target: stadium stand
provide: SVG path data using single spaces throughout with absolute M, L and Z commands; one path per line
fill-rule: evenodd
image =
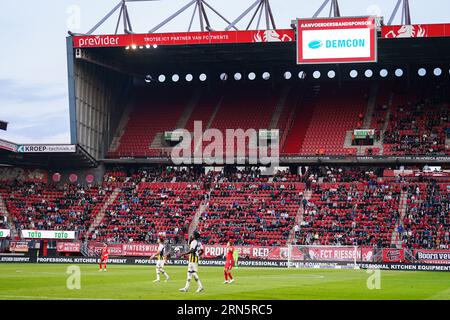
M 325 183 L 313 186 L 313 194 L 305 210 L 305 214 L 297 236 L 297 244 L 344 245 L 374 245 L 380 247 L 389 247 L 394 226 L 398 218 L 398 213 L 400 190 L 400 185 L 379 185 L 375 182 L 363 183 L 346 183 Z
M 126 183 L 122 186 L 120 195 L 116 198 L 115 202 L 108 207 L 105 217 L 92 235 L 92 240 L 96 240 L 112 242 L 155 242 L 158 235 L 162 233 L 168 238 L 183 237 L 203 197 L 202 190 L 198 184 L 182 182 L 169 183 L 163 182 L 139 182 Z
M 7 209 L 18 232 L 25 229 L 38 230 L 73 230 L 78 231 L 81 237 L 86 233 L 90 224 L 99 211 L 102 206 L 104 201 L 110 192 L 110 187 L 106 186 L 83 186 L 75 184 L 70 184 L 56 185 L 40 183 L 22 183 L 18 182 L 7 185 L 0 186 L 0 193 L 5 201 Z
M 383 155 L 450 154 L 446 141 L 450 130 L 448 86 L 443 84 L 405 90 L 403 86 L 380 84 L 376 96 L 372 97 L 368 83 L 347 83 L 338 88 L 326 83 L 309 87 L 305 90 L 298 86 L 261 90 L 261 85 L 227 86 L 196 91 L 177 88 L 180 94 L 172 95 L 163 88 L 157 93 L 140 89 L 136 92 L 132 111 L 115 150 L 110 150 L 109 157 L 131 156 L 136 157 L 148 157 L 166 154 L 171 147 L 163 138 L 164 132 L 182 127 L 193 133 L 195 121 L 201 121 L 203 130 L 215 128 L 225 133 L 225 129 L 271 129 L 275 128 L 280 130 L 280 150 L 283 155 L 347 155 L 356 154 L 356 148 L 345 147 L 345 142 L 349 132 L 363 127 L 364 119 L 369 118 L 365 128 L 376 129 L 376 141 L 381 140 L 381 145 L 365 150 L 366 154 Z M 368 102 L 370 98 L 375 98 L 375 106 L 369 115 Z M 209 142 L 202 142 L 204 148 Z M 193 143 L 192 152 L 197 147 Z
M 357 116 L 364 115 L 367 107 L 368 91 L 367 86 L 354 84 L 350 87 L 337 89 L 330 85 L 323 85 L 320 89 L 318 97 L 314 100 L 313 107 L 312 116 L 303 140 L 299 153 L 304 155 L 327 154 L 331 155 L 348 154 L 344 148 L 344 144 L 347 131 L 360 128 L 362 125 L 362 119 Z
M 270 246 L 284 244 L 293 226 L 293 222 L 300 203 L 298 195 L 304 188 L 304 184 L 264 183 L 256 182 L 254 183 L 218 183 L 212 189 L 207 210 L 202 213 L 201 220 L 198 229 L 202 232 L 206 243 L 211 244 L 226 244 L 228 238 L 237 244 L 266 245 Z
M 413 184 L 408 187 L 408 203 L 406 216 L 399 230 L 404 247 L 419 248 L 448 248 L 449 244 L 450 218 L 449 214 L 450 210 L 450 194 L 448 188 L 448 184 L 438 183 L 434 180 L 429 183 L 419 183 Z
M 171 94 L 170 89 L 164 88 L 160 88 L 157 95 L 153 91 L 139 90 L 135 93 L 133 100 L 133 107 L 124 131 L 119 140 L 119 144 L 117 150 L 109 152 L 111 157 L 126 156 L 144 157 L 147 156 L 157 156 L 161 154 L 161 138 L 164 132 L 175 129 L 177 122 L 186 106 L 190 97 L 189 90 L 185 89 L 177 89 L 181 91 L 177 95 Z M 157 146 L 152 148 L 152 143 Z
M 428 174 L 412 168 L 408 174 L 398 175 L 394 171 L 381 168 L 353 167 L 309 167 L 301 174 L 293 174 L 288 171 L 281 171 L 270 177 L 262 175 L 258 169 L 249 167 L 241 170 L 200 172 L 191 168 L 153 167 L 141 167 L 130 169 L 116 167 L 106 171 L 101 185 L 62 184 L 58 185 L 35 182 L 16 182 L 2 185 L 0 192 L 17 230 L 30 229 L 44 230 L 49 229 L 78 231 L 79 239 L 127 243 L 153 243 L 159 234 L 163 234 L 173 242 L 185 241 L 192 222 L 197 223 L 196 227 L 202 233 L 204 242 L 208 244 L 224 244 L 229 238 L 240 244 L 276 246 L 291 241 L 296 244 L 347 245 L 367 245 L 381 247 L 402 246 L 408 248 L 449 248 L 450 174 L 444 172 L 439 175 Z M 89 230 L 115 188 L 119 189 L 118 196 L 105 208 L 100 224 Z M 291 239 L 292 231 L 298 222 L 296 232 Z M 398 243 L 393 236 L 397 231 L 399 235 Z M 400 208 L 404 203 L 405 210 L 403 215 Z
M 446 146 L 445 141 L 447 137 L 447 132 L 450 127 L 449 114 L 449 101 L 448 86 L 437 86 L 435 87 L 426 87 L 421 90 L 394 94 L 395 105 L 389 118 L 389 123 L 383 139 L 385 155 L 408 155 L 431 154 L 450 154 L 450 150 Z

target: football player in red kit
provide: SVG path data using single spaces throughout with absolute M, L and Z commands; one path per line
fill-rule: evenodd
M 108 247 L 107 243 L 105 243 L 103 248 L 102 248 L 100 261 L 99 266 L 99 271 L 102 271 L 102 263 L 104 267 L 103 271 L 107 272 L 107 262 L 109 255 L 110 252 Z
M 234 256 L 233 258 L 234 248 L 232 242 L 229 241 L 227 244 L 226 251 L 226 261 L 224 271 L 224 275 L 225 279 L 224 284 L 228 284 L 234 282 L 233 275 L 232 277 L 231 270 L 234 265 Z

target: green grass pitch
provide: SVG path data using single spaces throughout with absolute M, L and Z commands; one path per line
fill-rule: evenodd
M 59 264 L 0 264 L 0 300 L 19 299 L 53 299 L 57 300 L 90 299 L 213 299 L 248 299 L 252 300 L 265 299 L 426 299 L 450 300 L 450 272 L 380 271 L 380 289 L 368 289 L 367 284 L 368 278 L 372 275 L 363 270 L 288 269 L 260 268 L 240 268 L 232 270 L 237 281 L 228 285 L 223 284 L 223 267 L 199 267 L 199 275 L 205 287 L 205 292 L 195 293 L 196 283 L 192 281 L 191 290 L 185 294 L 177 290 L 185 285 L 187 267 L 182 266 L 167 266 L 166 270 L 172 278 L 169 282 L 152 283 L 155 278 L 155 266 L 135 266 L 111 265 L 107 272 L 99 273 L 97 265 L 79 265 L 81 273 L 81 289 L 69 290 L 66 285 L 69 276 L 66 272 L 69 265 Z

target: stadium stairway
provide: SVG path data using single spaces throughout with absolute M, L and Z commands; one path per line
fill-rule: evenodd
M 199 103 L 201 96 L 202 93 L 200 88 L 196 90 L 195 89 L 194 93 L 191 98 L 188 102 L 185 109 L 176 124 L 175 129 L 184 128 L 186 127 L 187 123 L 191 116 L 194 110 Z
M 391 243 L 391 247 L 401 248 L 402 246 L 402 240 L 400 239 L 399 234 L 397 230 L 399 226 L 403 224 L 403 221 L 406 214 L 407 205 L 407 201 L 408 195 L 406 191 L 402 190 L 401 192 L 399 208 L 399 213 L 400 215 L 398 220 L 393 230 Z
M 92 234 L 95 230 L 100 224 L 104 218 L 106 210 L 110 204 L 114 203 L 114 202 L 118 195 L 120 194 L 121 190 L 119 187 L 116 187 L 109 197 L 107 201 L 105 202 L 90 226 L 87 233 L 87 237 L 90 238 Z
M 281 115 L 286 107 L 287 98 L 288 98 L 291 89 L 290 85 L 283 88 L 283 89 L 280 96 L 271 120 L 269 125 L 269 129 L 277 129 Z
M 199 221 L 200 218 L 202 214 L 209 206 L 209 198 L 211 193 L 211 189 L 206 195 L 207 195 L 207 198 L 203 201 L 202 202 L 196 212 L 190 225 L 189 224 L 188 234 L 189 238 L 192 236 L 193 232 L 197 229 Z
M 214 108 L 211 113 L 207 112 L 209 109 L 208 100 L 206 103 L 202 101 L 198 104 L 197 108 L 193 112 L 193 114 L 200 112 L 202 112 L 201 116 L 195 116 L 191 115 L 191 119 L 187 123 L 186 129 L 192 131 L 194 130 L 194 121 L 201 121 L 206 116 L 208 116 L 206 126 L 203 127 L 203 130 L 206 130 L 210 129 L 213 122 L 215 118 L 219 111 L 224 99 L 222 94 L 219 99 L 214 102 Z M 199 141 L 196 146 L 194 144 L 192 150 L 195 155 L 196 151 L 200 149 L 203 145 L 202 141 Z
M 363 122 L 363 128 L 366 129 L 371 129 L 371 127 L 372 119 L 377 100 L 378 86 L 378 82 L 373 82 L 369 90 L 369 97 L 368 101 L 367 108 Z
M 390 116 L 392 111 L 391 111 L 393 100 L 393 94 L 392 92 L 389 96 L 389 99 L 387 105 L 388 109 L 387 107 L 386 115 L 384 119 L 384 123 L 380 131 L 380 141 L 383 141 L 384 137 L 384 132 L 387 130 L 389 123 Z M 380 145 L 380 155 L 383 155 L 384 153 L 384 146 L 382 142 Z
M 125 131 L 125 129 L 127 125 L 130 118 L 130 115 L 133 109 L 133 107 L 135 103 L 134 101 L 130 101 L 126 106 L 121 119 L 120 120 L 119 124 L 111 143 L 110 147 L 109 152 L 116 152 L 120 144 L 120 141 Z
M 303 214 L 304 216 L 304 210 L 303 205 L 300 205 L 297 211 L 295 219 L 295 225 L 299 225 L 299 228 L 304 220 Z M 296 235 L 294 229 L 295 228 L 292 228 L 289 235 L 287 242 L 287 245 L 292 244 L 294 243 L 296 239 Z M 307 190 L 304 194 L 304 198 L 309 202 L 311 198 L 312 192 L 311 190 Z
M 312 117 L 316 98 L 320 93 L 320 86 L 316 86 L 312 90 L 308 90 L 305 96 L 298 100 L 294 100 L 296 104 L 293 109 L 293 113 L 290 117 L 291 120 L 288 121 L 288 125 L 285 131 L 286 135 L 283 135 L 281 143 L 282 147 L 282 154 L 298 154 L 301 148 Z

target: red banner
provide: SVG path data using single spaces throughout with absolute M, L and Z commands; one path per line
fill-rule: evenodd
M 430 37 L 450 37 L 450 24 L 418 24 L 416 25 L 405 25 L 383 26 L 382 29 L 382 38 L 407 38 Z
M 374 255 L 372 247 L 358 247 L 355 251 L 355 247 L 342 247 L 324 246 L 322 247 L 301 247 L 301 250 L 304 255 L 303 260 L 326 261 L 354 261 L 356 256 L 356 261 L 360 261 L 367 262 L 373 261 L 373 257 Z
M 432 250 L 434 249 L 419 249 L 413 251 L 414 257 L 416 258 L 417 262 L 435 264 L 450 264 L 450 249 Z
M 397 249 L 389 248 L 385 248 L 383 249 L 382 250 L 382 254 L 383 262 L 405 262 L 405 254 L 404 249 Z
M 295 38 L 294 30 L 290 29 L 283 29 L 279 30 L 269 30 L 263 31 L 259 30 L 243 31 L 196 32 L 171 33 L 151 34 L 137 34 L 115 35 L 103 35 L 73 36 L 73 48 L 113 47 L 127 47 L 136 46 L 136 48 L 141 46 L 166 45 L 185 45 L 208 44 L 245 43 L 274 42 L 292 42 Z
M 240 258 L 256 259 L 279 260 L 283 260 L 287 259 L 288 255 L 288 247 L 273 247 L 251 246 L 235 246 L 235 250 L 237 250 Z M 203 257 L 207 259 L 215 258 L 223 256 L 225 252 L 226 246 L 218 245 L 205 245 L 204 248 L 205 251 Z
M 146 244 L 123 244 L 122 247 L 122 255 L 125 256 L 148 256 L 152 255 L 157 252 L 157 249 L 158 245 Z
M 77 253 L 81 251 L 81 243 L 77 242 L 58 242 L 57 245 L 57 252 L 64 252 L 73 253 Z
M 315 247 L 293 247 L 291 253 L 291 260 L 304 261 L 310 260 L 319 261 L 353 261 L 356 253 L 357 261 L 369 262 L 373 261 L 373 249 L 369 247 L 358 247 L 355 252 L 355 249 L 351 247 Z M 239 251 L 239 256 L 243 258 L 256 259 L 279 260 L 284 260 L 288 259 L 288 247 L 269 247 L 247 246 L 236 246 L 235 249 Z M 205 248 L 204 258 L 215 258 L 223 255 L 226 247 L 222 246 L 206 245 Z
M 21 252 L 25 253 L 29 251 L 28 244 L 28 242 L 26 241 L 11 241 L 10 244 L 9 251 L 13 253 L 17 252 Z
M 147 244 L 110 244 L 109 247 L 111 256 L 144 256 L 149 257 L 154 254 L 157 250 L 157 245 Z M 104 245 L 102 243 L 94 242 L 90 242 L 88 245 L 88 250 L 90 255 L 94 255 L 96 256 L 100 254 Z
M 7 151 L 17 152 L 17 145 L 8 141 L 0 139 L 0 149 L 9 150 Z
M 312 246 L 314 247 L 293 247 L 291 253 L 291 259 L 298 261 L 314 260 L 317 261 L 354 261 L 355 249 L 352 247 Z M 240 258 L 267 260 L 288 260 L 288 247 L 241 246 L 235 246 Z M 151 244 L 110 244 L 110 256 L 142 256 L 149 257 L 157 252 L 157 245 Z M 206 259 L 220 258 L 225 254 L 226 245 L 204 245 L 204 251 L 203 258 Z M 369 262 L 373 261 L 373 249 L 370 247 L 358 247 L 356 251 L 357 261 Z M 88 245 L 89 254 L 96 256 L 100 254 L 104 244 L 97 242 L 90 242 Z

